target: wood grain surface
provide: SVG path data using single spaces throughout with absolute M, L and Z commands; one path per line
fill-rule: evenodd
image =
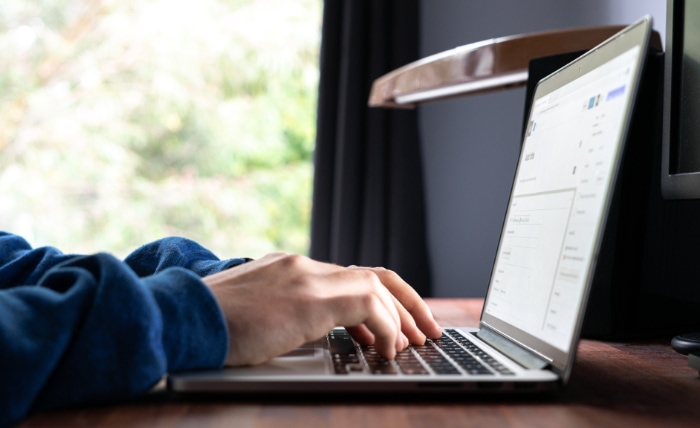
M 555 395 L 533 398 L 500 397 L 494 398 L 467 396 L 444 399 L 419 398 L 408 400 L 389 397 L 375 398 L 330 399 L 326 397 L 234 400 L 219 396 L 208 396 L 195 399 L 172 396 L 161 386 L 137 401 L 67 410 L 32 416 L 18 426 L 25 428 L 32 427 L 301 427 L 307 428 L 372 426 L 381 427 L 583 427 L 669 427 L 700 426 L 700 379 L 696 371 L 687 366 L 687 358 L 674 352 L 669 345 L 670 338 L 661 338 L 657 341 L 622 343 L 611 343 L 588 340 L 581 341 L 576 364 L 569 384 L 564 391 Z M 427 299 L 441 325 L 477 326 L 482 304 L 482 299 Z

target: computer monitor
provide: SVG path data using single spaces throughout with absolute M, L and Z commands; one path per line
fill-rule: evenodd
M 664 68 L 664 96 L 661 181 L 662 194 L 665 199 L 700 199 L 700 115 L 700 0 L 667 0 L 666 52 Z
M 619 339 L 649 336 L 662 337 L 689 331 L 700 331 L 700 265 L 697 261 L 697 250 L 700 240 L 700 127 L 694 120 L 700 111 L 700 0 L 667 0 L 668 14 L 666 52 L 662 51 L 661 40 L 649 51 L 621 169 L 621 174 L 613 201 L 611 218 L 607 225 L 583 329 L 584 337 Z M 574 53 L 535 59 L 530 62 L 527 98 L 531 96 L 530 84 L 580 54 Z

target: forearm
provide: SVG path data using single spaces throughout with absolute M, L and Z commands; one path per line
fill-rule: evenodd
M 56 250 L 46 249 L 29 250 L 26 242 L 16 247 L 11 257 L 0 258 L 0 377 L 0 426 L 17 421 L 28 413 L 84 403 L 128 398 L 147 390 L 168 371 L 220 367 L 224 361 L 228 347 L 227 330 L 217 303 L 196 272 L 163 264 L 156 274 L 141 278 L 123 262 L 107 254 L 88 256 L 65 256 Z M 6 235 L 0 238 L 0 251 L 11 249 Z M 47 267 L 35 283 L 28 282 L 41 266 Z

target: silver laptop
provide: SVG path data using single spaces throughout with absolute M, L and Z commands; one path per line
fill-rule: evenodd
M 334 329 L 322 339 L 258 366 L 173 374 L 168 377 L 168 387 L 173 391 L 185 393 L 219 392 L 238 393 L 293 393 L 316 392 L 330 393 L 491 392 L 532 392 L 558 389 L 567 382 L 574 360 L 587 299 L 596 262 L 651 30 L 651 18 L 646 16 L 565 67 L 540 81 L 536 89 L 479 328 L 446 327 L 442 338 L 404 350 L 392 361 L 383 360 L 371 347 L 360 346 L 342 329 Z

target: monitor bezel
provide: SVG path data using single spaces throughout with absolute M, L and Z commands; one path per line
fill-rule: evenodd
M 666 46 L 664 64 L 662 150 L 661 181 L 662 195 L 664 199 L 700 199 L 700 171 L 681 172 L 679 166 L 680 128 L 681 88 L 683 67 L 682 66 L 684 40 L 685 0 L 667 0 Z M 700 141 L 694 144 L 700 145 Z

